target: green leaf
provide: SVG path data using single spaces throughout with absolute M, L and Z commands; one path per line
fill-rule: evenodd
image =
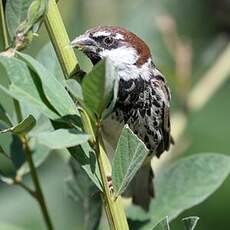
M 23 151 L 22 143 L 19 137 L 13 133 L 7 132 L 9 133 L 1 133 L 0 131 L 0 142 L 1 150 L 7 158 L 8 161 L 10 157 L 10 163 L 12 164 L 12 168 L 11 172 L 9 172 L 11 175 L 8 175 L 8 172 L 4 172 L 6 176 L 12 176 L 12 172 L 14 174 L 15 174 L 15 170 L 21 166 L 24 162 L 25 161 L 25 157 Z M 0 123 L 0 127 L 1 129 L 5 129 L 6 126 L 1 122 Z M 1 169 L 4 171 L 2 167 Z
M 15 58 L 9 58 L 1 56 L 0 57 L 0 69 L 4 75 L 5 74 L 6 74 L 10 81 L 10 85 L 0 85 L 0 90 L 1 90 L 17 100 L 27 104 L 48 116 L 49 118 L 53 119 L 57 119 L 59 116 L 50 108 L 45 104 L 43 100 L 44 98 L 40 95 L 41 93 L 38 89 L 35 82 L 28 69 L 26 65 L 21 61 Z
M 113 187 L 115 192 L 115 196 L 119 196 L 127 187 L 144 161 L 149 152 L 146 148 L 143 142 L 129 129 L 127 125 L 123 128 L 118 143 L 117 148 L 115 152 L 112 164 L 112 175 Z
M 77 112 L 76 107 L 74 103 L 68 93 L 60 82 L 43 66 L 37 61 L 30 56 L 25 54 L 19 53 L 20 58 L 25 62 L 28 66 L 39 78 L 41 82 L 42 86 L 43 89 L 47 99 L 49 102 L 61 116 L 63 116 L 71 114 L 76 114 Z
M 27 17 L 25 21 L 21 23 L 19 27 L 17 28 L 18 32 L 26 33 L 31 30 L 35 33 L 37 32 L 42 22 L 43 15 L 45 14 L 48 2 L 47 0 L 34 0 L 31 4 L 27 12 Z
M 165 218 L 158 223 L 152 230 L 170 230 L 169 221 L 168 217 Z
M 6 93 L 0 88 L 0 119 L 8 124 L 8 127 L 15 125 L 18 123 L 15 108 L 15 102 L 11 96 Z M 0 70 L 1 74 L 0 83 L 0 87 L 7 88 L 9 88 L 9 80 L 4 68 L 3 69 L 0 63 Z
M 1 133 L 10 132 L 14 133 L 15 134 L 19 134 L 19 135 L 28 133 L 36 124 L 36 122 L 35 118 L 31 115 L 30 115 L 22 121 L 17 125 L 13 127 L 6 129 L 0 131 Z
M 43 132 L 39 133 L 38 134 L 33 136 L 37 142 L 38 143 L 46 146 L 50 148 L 51 149 L 61 149 L 79 145 L 88 141 L 89 137 L 89 135 L 82 133 L 77 129 L 57 129 L 59 130 Z
M 73 79 L 68 79 L 67 81 L 66 79 L 66 84 L 67 88 L 72 95 L 77 99 L 83 100 L 82 89 L 81 85 L 75 80 Z
M 1 120 L 9 125 L 9 126 L 12 125 L 11 121 L 6 111 L 5 110 L 1 105 L 0 103 L 0 120 Z M 7 97 L 9 95 L 5 96 L 4 94 L 4 97 Z M 1 91 L 0 93 L 2 93 Z M 0 96 L 1 98 L 1 94 Z
M 17 28 L 21 22 L 25 19 L 27 15 L 27 11 L 29 7 L 33 0 L 7 0 L 6 3 L 6 19 L 8 30 L 11 39 L 12 41 L 16 33 Z
M 31 1 L 25 0 L 20 0 L 20 2 L 11 0 L 7 1 L 9 2 L 6 12 L 9 12 L 5 15 L 7 15 L 7 20 L 9 27 L 9 32 L 12 42 L 14 39 L 14 44 L 13 42 L 14 47 L 17 47 L 17 50 L 24 48 L 32 41 L 33 37 L 33 33 L 36 33 L 40 27 L 44 15 L 47 7 L 47 0 L 35 0 Z
M 84 143 L 79 146 L 72 147 L 68 149 L 72 157 L 79 162 L 81 166 L 85 171 L 91 180 L 92 180 L 99 190 L 103 191 L 102 187 L 101 186 L 101 180 L 100 175 L 99 168 L 94 151 L 91 148 L 88 143 Z
M 71 196 L 74 201 L 81 205 L 81 211 L 83 212 L 84 222 L 84 226 L 81 227 L 84 229 L 89 230 L 93 230 L 97 229 L 99 224 L 102 213 L 102 201 L 99 190 L 98 189 L 95 185 L 89 178 L 88 176 L 77 161 L 73 158 L 71 158 L 69 163 L 72 171 L 72 175 L 71 177 L 67 182 L 69 195 Z
M 195 216 L 190 216 L 192 217 L 187 217 L 182 219 L 183 222 L 185 227 L 185 230 L 194 230 L 197 223 L 199 219 L 199 217 Z M 169 221 L 168 217 L 167 217 L 162 220 L 156 225 L 154 227 L 152 230 L 170 230 Z
M 192 217 L 187 217 L 182 219 L 183 222 L 185 227 L 185 230 L 194 230 L 196 226 L 199 219 L 199 217 L 195 216 L 190 216 Z
M 155 188 L 156 198 L 151 201 L 149 214 L 146 214 L 141 208 L 133 206 L 127 212 L 127 214 L 131 219 L 142 220 L 150 219 L 151 221 L 146 226 L 140 229 L 148 229 L 150 228 L 159 221 L 166 216 L 169 216 L 169 221 L 176 217 L 182 212 L 202 202 L 209 196 L 219 188 L 230 172 L 230 157 L 222 154 L 208 153 L 204 154 L 200 153 L 192 156 L 181 159 L 162 171 L 160 174 L 155 177 Z
M 66 79 L 65 78 L 62 71 L 61 67 L 59 63 L 55 52 L 53 47 L 51 43 L 50 42 L 45 45 L 44 46 L 38 53 L 36 57 L 37 60 L 51 72 L 53 76 L 54 76 L 61 82 L 62 82 Z
M 106 119 L 114 110 L 114 108 L 116 104 L 117 98 L 119 87 L 119 78 L 116 78 L 114 82 L 113 97 L 108 106 L 103 112 L 102 117 L 102 119 Z
M 116 72 L 114 66 L 108 61 L 110 60 L 103 60 L 100 62 L 93 68 L 91 72 L 86 75 L 83 79 L 82 85 L 84 102 L 91 111 L 92 113 L 97 115 L 97 117 L 101 117 L 102 112 L 104 111 L 106 107 L 109 103 L 112 98 L 112 95 L 113 91 Z

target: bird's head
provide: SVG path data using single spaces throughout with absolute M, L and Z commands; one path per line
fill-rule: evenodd
M 113 26 L 100 26 L 88 30 L 83 34 L 76 38 L 71 42 L 71 46 L 79 49 L 83 51 L 95 65 L 99 61 L 104 58 L 108 58 L 117 66 L 121 67 L 125 65 L 132 65 L 141 66 L 149 61 L 151 58 L 150 50 L 143 40 L 131 32 L 119 27 Z

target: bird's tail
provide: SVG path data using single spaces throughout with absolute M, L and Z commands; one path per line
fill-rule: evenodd
M 148 161 L 141 167 L 134 177 L 128 189 L 129 189 L 129 195 L 131 195 L 133 200 L 133 203 L 140 206 L 145 210 L 148 211 L 149 209 L 150 202 L 151 200 L 154 196 L 153 177 L 154 177 L 153 171 L 151 167 L 151 161 Z

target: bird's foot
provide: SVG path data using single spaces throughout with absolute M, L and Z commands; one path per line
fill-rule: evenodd
M 110 192 L 112 192 L 113 191 L 112 178 L 111 174 L 110 174 L 106 176 L 107 180 L 107 184 L 109 188 Z

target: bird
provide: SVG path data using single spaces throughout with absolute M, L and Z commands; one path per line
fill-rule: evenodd
M 153 178 L 153 171 L 151 167 L 151 159 L 155 154 L 158 158 L 165 151 L 169 150 L 172 140 L 170 132 L 170 106 L 171 94 L 165 78 L 156 66 L 153 61 L 149 47 L 144 41 L 135 34 L 122 27 L 114 26 L 98 26 L 88 30 L 74 39 L 71 43 L 72 47 L 80 49 L 91 61 L 93 65 L 97 64 L 100 60 L 107 58 L 110 60 L 117 70 L 118 84 L 118 90 L 117 97 L 114 108 L 110 116 L 103 121 L 102 127 L 104 134 L 105 143 L 110 152 L 115 149 L 123 126 L 127 124 L 136 136 L 142 140 L 149 152 L 142 166 L 136 174 L 129 186 L 127 194 L 132 197 L 133 203 L 140 206 L 148 212 L 151 199 L 154 197 Z

